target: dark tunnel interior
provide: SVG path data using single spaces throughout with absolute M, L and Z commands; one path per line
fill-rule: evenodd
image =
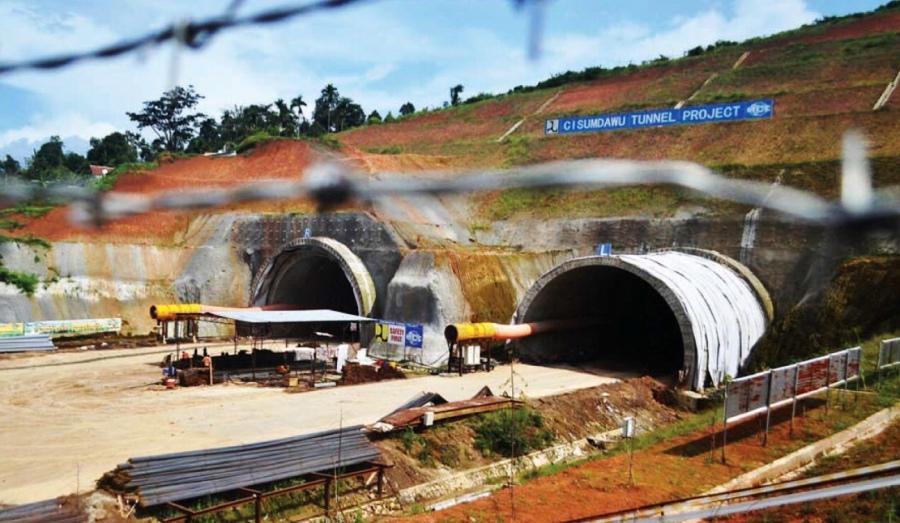
M 268 304 L 285 304 L 294 305 L 301 309 L 328 309 L 353 314 L 360 314 L 352 285 L 338 261 L 329 255 L 308 249 L 286 254 L 291 258 L 281 267 L 272 283 L 267 300 Z
M 266 304 L 293 305 L 297 308 L 306 310 L 319 309 L 328 309 L 355 315 L 360 314 L 353 287 L 337 259 L 325 253 L 314 249 L 306 248 L 281 255 L 288 258 L 277 268 L 266 298 Z M 309 339 L 315 338 L 318 331 L 332 334 L 335 340 L 349 340 L 345 324 L 324 323 L 322 324 L 289 324 L 272 326 L 269 335 L 273 337 L 287 337 Z
M 537 294 L 520 320 L 526 322 L 562 319 L 587 319 L 592 321 L 591 325 L 573 330 L 543 333 L 518 341 L 519 357 L 526 362 L 547 364 L 560 363 L 589 365 L 612 370 L 638 373 L 642 375 L 671 376 L 684 367 L 684 348 L 680 329 L 676 317 L 659 292 L 637 275 L 616 267 L 596 265 L 576 268 L 562 273 L 547 283 Z

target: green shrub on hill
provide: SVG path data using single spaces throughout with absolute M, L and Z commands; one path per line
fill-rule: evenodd
M 118 166 L 104 176 L 94 181 L 94 188 L 100 191 L 108 191 L 112 189 L 120 176 L 127 174 L 132 174 L 157 168 L 159 164 L 156 162 L 135 162 L 122 164 Z
M 550 445 L 554 439 L 552 432 L 544 426 L 543 418 L 539 412 L 527 407 L 500 410 L 482 415 L 472 423 L 476 434 L 475 441 L 476 448 L 486 456 L 497 454 L 507 457 L 520 456 L 536 450 L 542 449 Z
M 249 151 L 257 146 L 276 139 L 266 131 L 258 131 L 248 136 L 239 142 L 236 148 L 236 153 L 243 153 Z

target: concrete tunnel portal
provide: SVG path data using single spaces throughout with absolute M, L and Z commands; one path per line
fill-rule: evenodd
M 375 286 L 370 274 L 361 260 L 346 245 L 331 238 L 315 237 L 297 239 L 280 248 L 261 269 L 257 276 L 251 302 L 253 306 L 270 305 L 292 305 L 299 309 L 329 309 L 361 316 L 369 316 L 375 301 Z
M 747 269 L 734 260 L 709 251 L 680 252 L 666 251 L 644 255 L 593 256 L 570 260 L 545 273 L 526 293 L 515 312 L 514 323 L 528 323 L 549 320 L 586 320 L 583 327 L 539 334 L 516 341 L 519 357 L 530 363 L 589 365 L 613 371 L 673 378 L 677 385 L 699 390 L 708 384 L 716 385 L 727 375 L 736 376 L 771 319 L 771 302 L 763 286 Z

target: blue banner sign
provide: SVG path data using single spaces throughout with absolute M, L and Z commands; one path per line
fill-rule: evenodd
M 374 340 L 380 342 L 392 345 L 421 349 L 423 346 L 424 332 L 423 325 L 419 324 L 406 324 L 394 322 L 383 321 L 375 324 L 374 336 Z
M 610 131 L 685 124 L 696 124 L 745 120 L 770 119 L 774 114 L 774 100 L 770 99 L 755 100 L 686 107 L 675 109 L 660 109 L 621 113 L 579 116 L 545 120 L 545 135 L 567 134 Z
M 423 325 L 419 324 L 417 325 L 405 324 L 405 346 L 412 348 L 422 349 L 423 345 L 424 334 Z

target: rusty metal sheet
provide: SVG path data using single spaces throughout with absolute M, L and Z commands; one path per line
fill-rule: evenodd
M 848 356 L 847 379 L 857 378 L 860 374 L 861 352 L 861 347 L 856 347 L 854 348 L 848 349 Z
M 834 384 L 843 382 L 846 376 L 845 377 L 847 362 L 847 354 L 846 350 L 841 352 L 829 355 L 829 361 L 828 384 Z
M 735 380 L 728 384 L 726 391 L 727 396 L 726 401 L 726 417 L 729 418 L 749 413 L 765 407 L 769 376 L 768 372 L 756 374 Z
M 879 368 L 896 364 L 896 363 L 900 362 L 900 338 L 891 338 L 893 339 L 882 340 L 879 350 L 878 365 Z
M 433 412 L 436 420 L 491 411 L 510 406 L 517 402 L 504 397 L 480 397 L 467 400 L 446 403 L 429 407 L 418 407 L 401 410 L 384 417 L 379 422 L 391 425 L 397 428 L 408 426 L 418 425 L 426 412 Z
M 806 361 L 799 364 L 798 377 L 797 394 L 801 395 L 815 391 L 825 387 L 828 382 L 829 366 L 829 357 L 827 356 Z
M 798 369 L 798 365 L 791 365 L 771 370 L 771 377 L 772 382 L 770 404 L 775 404 L 792 399 L 795 393 L 794 387 L 795 383 L 795 378 Z

